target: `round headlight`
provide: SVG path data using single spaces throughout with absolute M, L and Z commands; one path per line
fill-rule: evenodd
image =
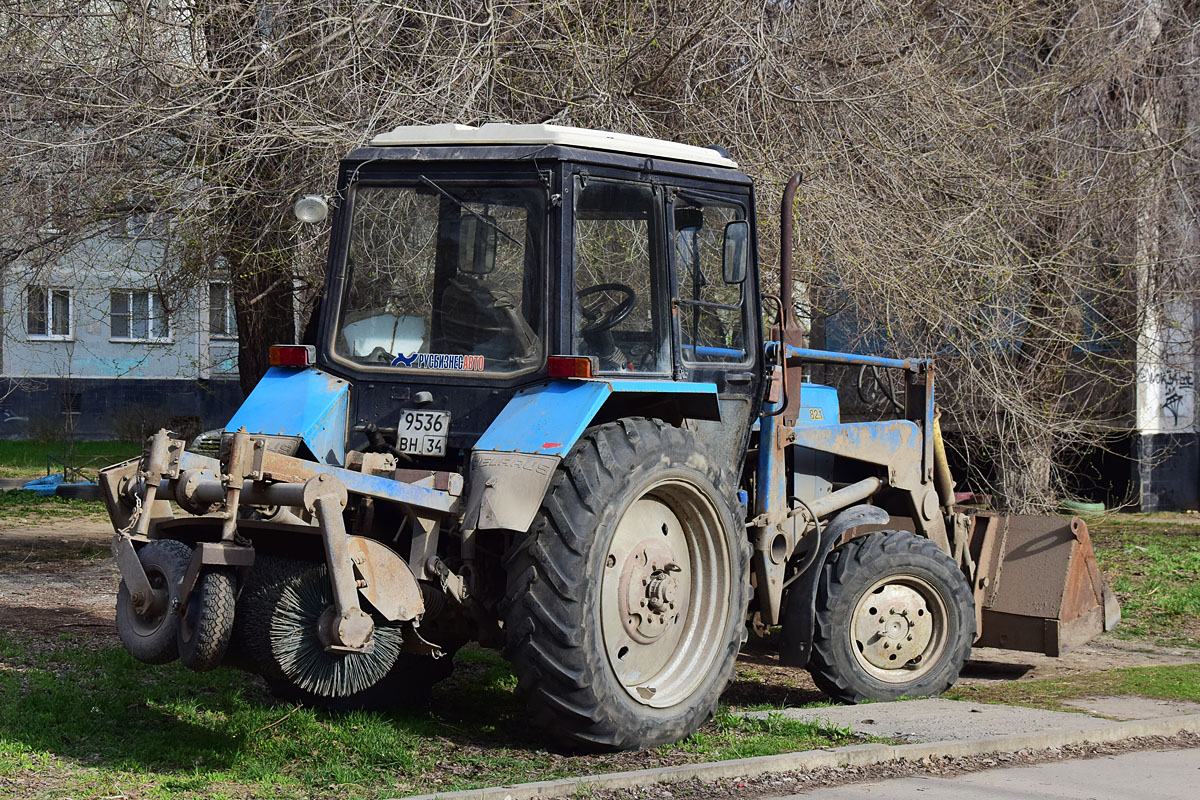
M 309 194 L 299 198 L 294 205 L 294 214 L 299 221 L 305 223 L 317 223 L 325 220 L 328 215 L 329 209 L 327 201 L 321 195 Z

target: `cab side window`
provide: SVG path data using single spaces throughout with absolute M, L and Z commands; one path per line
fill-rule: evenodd
M 648 185 L 578 176 L 576 180 L 574 244 L 575 283 L 574 352 L 597 357 L 602 372 L 667 372 L 669 362 L 667 327 L 659 314 L 656 278 L 665 272 L 657 265 L 659 251 L 654 193 Z
M 682 353 L 686 362 L 742 363 L 748 356 L 746 337 L 745 281 L 726 284 L 723 274 L 726 229 L 729 223 L 746 218 L 741 207 L 680 193 L 672 205 L 672 255 L 680 302 L 679 321 Z

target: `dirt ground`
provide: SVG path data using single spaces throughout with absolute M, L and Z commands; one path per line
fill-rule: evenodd
M 117 641 L 113 624 L 114 600 L 120 576 L 109 551 L 112 530 L 105 521 L 73 521 L 61 524 L 0 528 L 0 629 L 57 637 L 61 632 L 114 645 Z M 1059 658 L 978 647 L 958 683 L 968 685 L 1007 680 L 1031 680 L 1092 672 L 1119 667 L 1163 665 L 1200 662 L 1200 651 L 1156 646 L 1147 642 L 1119 639 L 1107 634 L 1089 644 L 1070 651 Z M 738 679 L 724 697 L 730 705 L 777 704 L 798 704 L 822 699 L 805 671 L 782 666 L 769 646 L 751 639 L 740 657 Z

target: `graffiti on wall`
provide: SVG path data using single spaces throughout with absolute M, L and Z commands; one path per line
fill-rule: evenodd
M 1168 431 L 1191 429 L 1194 421 L 1195 389 L 1195 375 L 1192 371 L 1164 365 L 1144 365 L 1138 369 L 1137 378 L 1138 383 L 1140 427 L 1144 429 Z

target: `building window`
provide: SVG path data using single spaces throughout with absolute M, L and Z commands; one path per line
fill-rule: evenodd
M 140 240 L 161 238 L 167 232 L 169 223 L 169 215 L 165 212 L 137 209 L 129 213 L 124 220 L 124 234 L 129 237 Z
M 81 393 L 73 392 L 61 393 L 60 402 L 62 413 L 66 415 L 81 414 L 82 398 Z
M 230 283 L 212 282 L 209 286 L 209 331 L 211 336 L 215 338 L 237 338 L 237 329 Z
M 126 205 L 114 206 L 111 211 L 112 216 L 111 235 L 119 237 L 140 240 L 149 240 L 161 238 L 168 232 L 171 221 L 171 212 L 156 209 L 151 201 L 144 200 Z
M 43 287 L 29 287 L 27 291 L 27 333 L 31 337 L 60 340 L 71 339 L 72 298 L 70 289 Z
M 111 292 L 110 299 L 111 338 L 116 340 L 139 341 L 164 341 L 169 339 L 170 333 L 166 308 L 163 296 L 159 293 L 133 290 L 121 290 Z

